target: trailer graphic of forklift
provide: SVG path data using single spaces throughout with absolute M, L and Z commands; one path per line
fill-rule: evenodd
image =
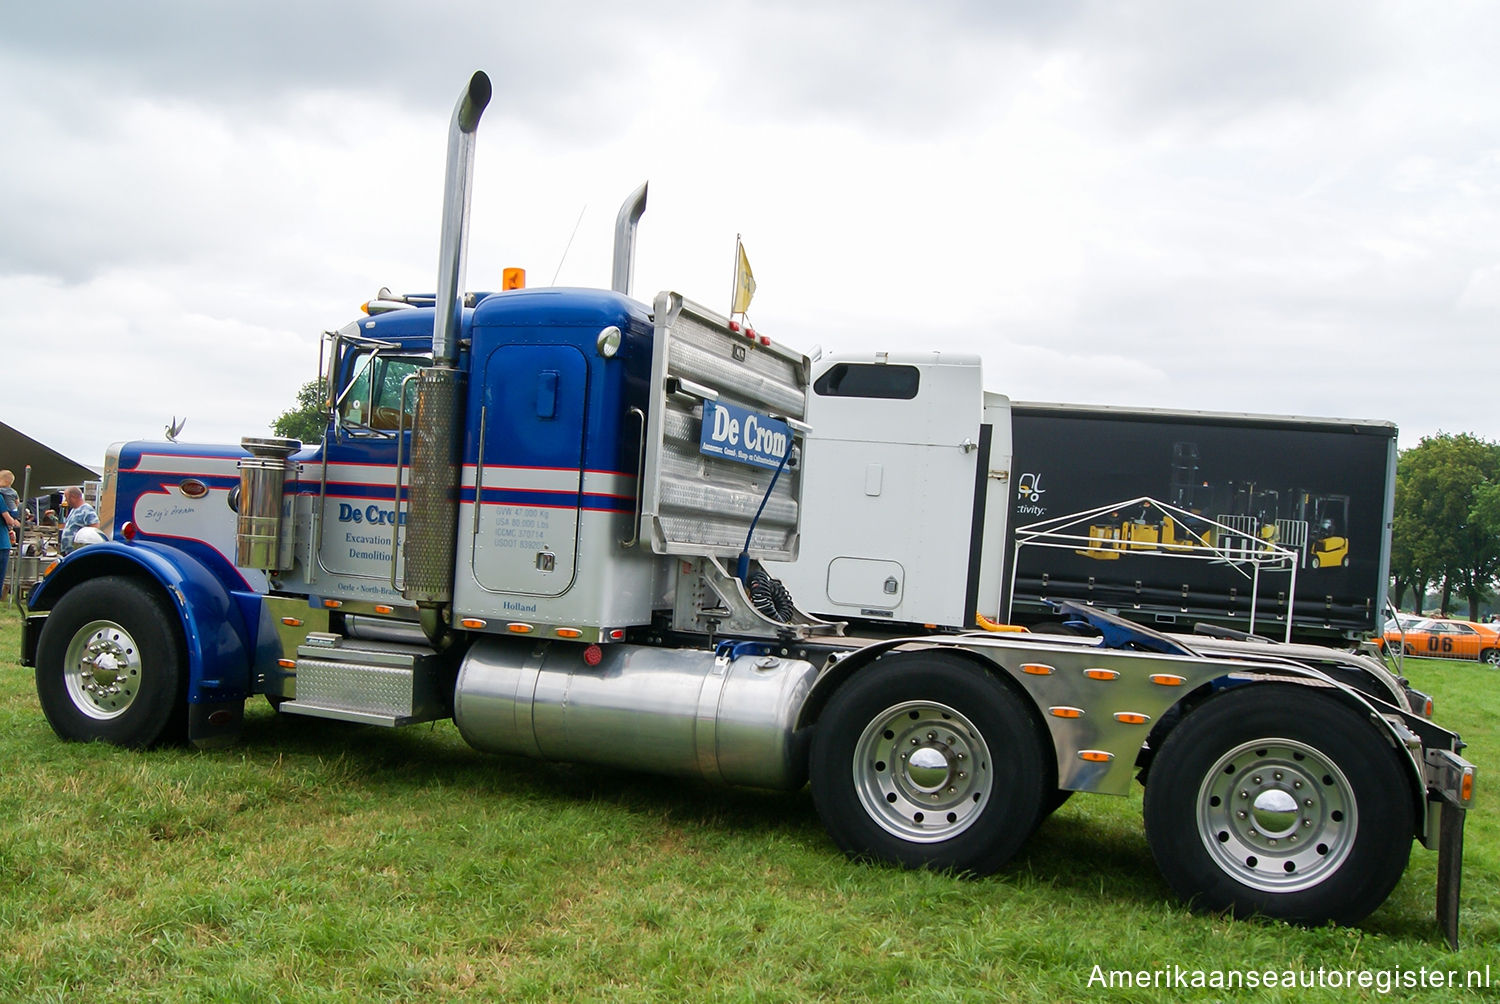
M 1130 551 L 1181 552 L 1198 547 L 1215 549 L 1229 555 L 1249 555 L 1275 545 L 1296 552 L 1300 569 L 1346 568 L 1349 563 L 1349 495 L 1322 494 L 1302 489 L 1263 488 L 1255 481 L 1229 481 L 1215 485 L 1201 479 L 1197 443 L 1182 441 L 1174 443 L 1168 501 L 1178 510 L 1204 517 L 1200 526 L 1146 501 L 1109 513 L 1106 521 L 1089 524 L 1089 545 L 1074 552 L 1096 560 L 1117 560 Z

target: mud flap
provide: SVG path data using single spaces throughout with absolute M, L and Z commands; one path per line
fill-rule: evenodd
M 1450 948 L 1458 950 L 1459 909 L 1462 869 L 1463 833 L 1466 818 L 1466 809 L 1444 800 L 1441 805 L 1436 907 L 1437 921 Z

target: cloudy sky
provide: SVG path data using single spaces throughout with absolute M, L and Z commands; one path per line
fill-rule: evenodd
M 241 4 L 178 0 L 18 5 L 0 35 L 0 320 L 6 361 L 0 420 L 96 466 L 110 441 L 159 436 L 171 417 L 188 418 L 183 439 L 214 442 L 261 434 L 316 372 L 319 333 L 349 321 L 378 288 L 429 292 L 435 281 L 445 135 L 452 106 L 472 69 L 488 71 L 496 91 L 479 133 L 468 286 L 493 290 L 504 265 L 526 266 L 530 284 L 607 286 L 614 213 L 636 184 L 651 181 L 638 252 L 636 295 L 669 288 L 727 310 L 735 233 L 742 234 L 760 286 L 750 316 L 760 330 L 804 350 L 938 349 L 982 353 L 988 387 L 1017 399 L 1386 419 L 1399 423 L 1404 447 L 1439 429 L 1500 439 L 1500 9 L 1484 2 L 1055 2 L 1035 0 L 684 3 L 262 0 Z

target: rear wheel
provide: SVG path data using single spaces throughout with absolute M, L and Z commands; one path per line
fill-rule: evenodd
M 1144 805 L 1146 831 L 1158 867 L 1177 893 L 1200 907 L 1312 923 L 1356 923 L 1382 903 L 1405 870 L 1415 827 L 1410 782 L 1389 743 L 1360 715 L 1335 699 L 1297 686 L 1259 685 L 1221 695 L 1187 716 L 1169 736 L 1152 764 Z
M 42 709 L 53 729 L 63 739 L 83 741 L 101 740 L 128 747 L 145 747 L 173 737 L 185 721 L 185 670 L 181 644 L 174 629 L 175 613 L 141 583 L 122 577 L 105 577 L 84 582 L 64 595 L 49 614 L 39 639 L 36 661 L 36 686 Z
M 1500 649 L 1486 649 L 1480 654 L 1480 660 L 1495 668 L 1500 668 Z
M 983 874 L 994 871 L 1012 857 L 1041 820 L 1045 801 L 1056 791 L 1056 773 L 1042 728 L 1021 696 L 991 672 L 949 652 L 917 652 L 889 656 L 857 674 L 835 693 L 817 726 L 812 747 L 810 772 L 813 800 L 832 838 L 847 853 L 917 867 L 929 867 Z

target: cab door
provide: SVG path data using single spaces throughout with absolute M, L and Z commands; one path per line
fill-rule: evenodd
M 472 531 L 471 565 L 475 582 L 491 592 L 546 597 L 560 596 L 571 588 L 577 572 L 577 546 L 582 492 L 588 368 L 584 354 L 572 345 L 507 344 L 495 348 L 483 367 L 482 414 L 483 440 L 475 475 L 476 509 Z
M 405 380 L 431 362 L 427 357 L 401 354 L 388 348 L 356 347 L 346 353 L 335 407 L 336 419 L 325 442 L 326 479 L 321 496 L 318 560 L 320 572 L 333 577 L 337 593 L 372 599 L 388 599 L 396 595 L 390 587 L 398 517 L 396 473 L 397 452 L 408 463 L 410 432 L 414 410 L 415 384 Z

